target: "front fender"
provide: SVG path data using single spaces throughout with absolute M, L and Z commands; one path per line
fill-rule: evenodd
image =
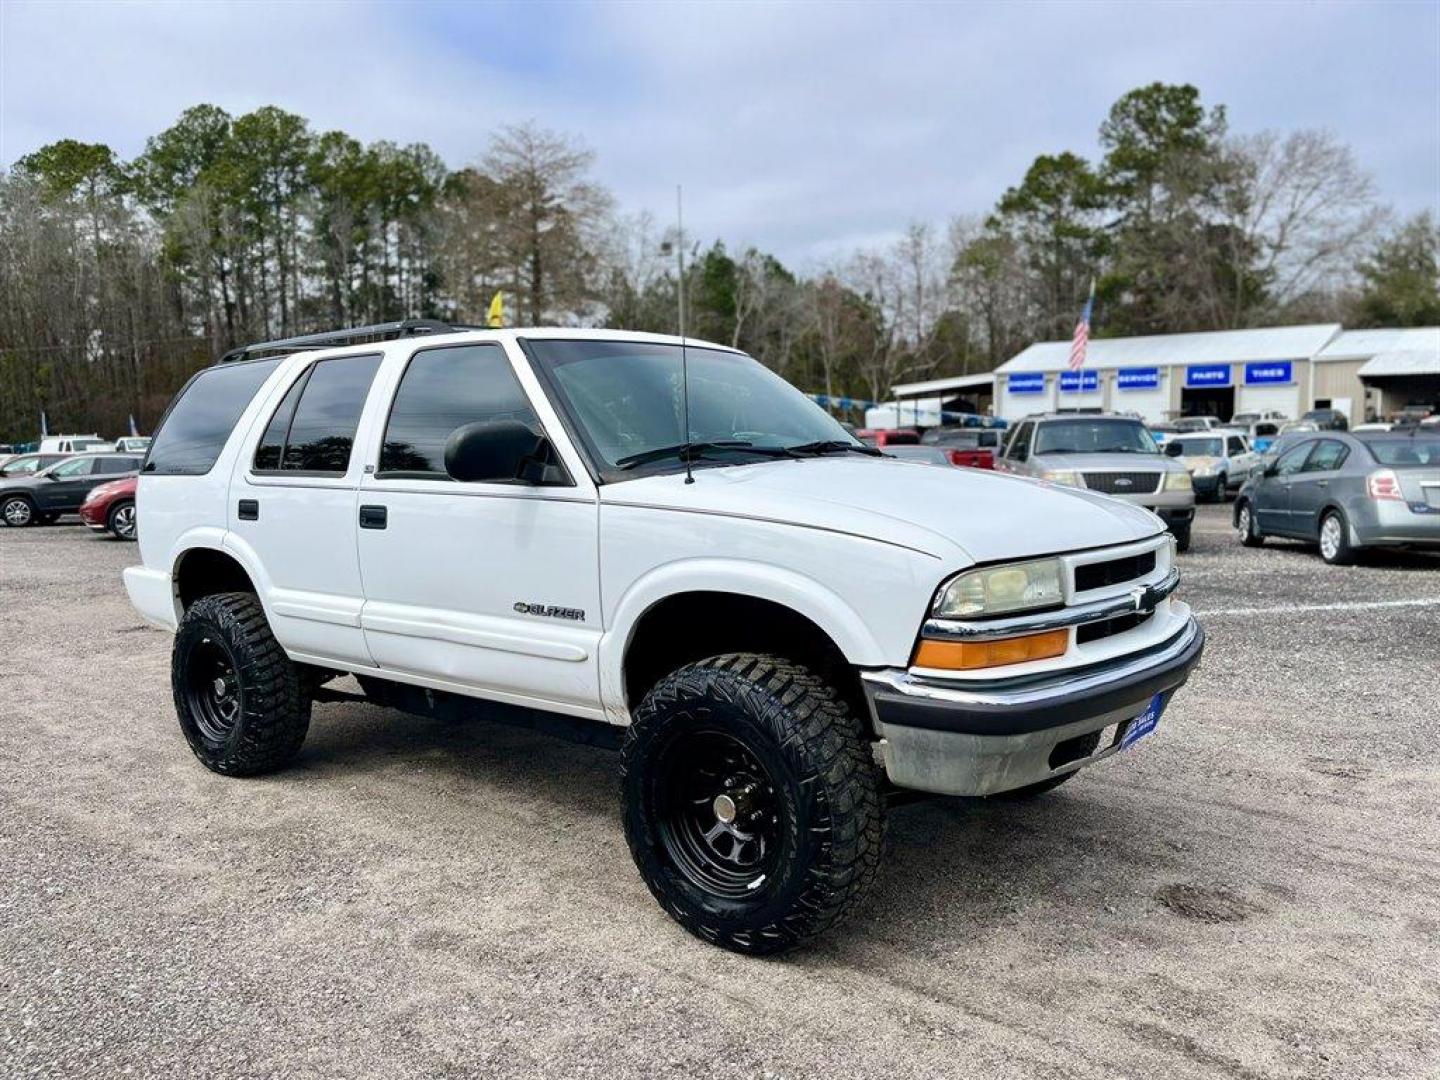
M 848 601 L 815 579 L 790 569 L 753 561 L 710 558 L 687 558 L 659 566 L 634 581 L 620 598 L 598 647 L 602 701 L 608 714 L 618 722 L 628 722 L 623 683 L 624 658 L 635 629 L 646 612 L 658 602 L 683 593 L 714 592 L 748 596 L 782 605 L 805 617 L 826 633 L 849 662 L 858 666 L 880 666 L 887 662 L 881 643 L 872 635 L 865 619 Z

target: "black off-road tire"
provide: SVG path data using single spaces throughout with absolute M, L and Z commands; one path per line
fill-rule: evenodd
M 13 495 L 0 500 L 0 520 L 8 527 L 26 527 L 36 524 L 39 518 L 34 502 L 25 495 Z
M 802 665 L 766 654 L 728 654 L 693 663 L 665 677 L 650 691 L 636 711 L 621 752 L 625 836 L 642 877 L 663 908 L 688 931 L 707 942 L 750 955 L 774 954 L 796 947 L 833 926 L 854 908 L 877 874 L 884 839 L 884 813 L 879 774 L 865 730 L 835 688 Z M 764 822 L 753 831 L 774 830 L 765 870 L 755 882 L 726 893 L 701 881 L 677 851 L 678 822 L 686 806 L 709 808 L 709 790 L 696 790 L 696 798 L 681 798 L 675 790 L 689 751 L 715 745 L 738 745 L 764 772 Z M 709 759 L 691 752 L 689 763 Z
M 1258 520 L 1255 514 L 1253 503 L 1248 500 L 1242 500 L 1237 506 L 1235 513 L 1236 528 L 1241 544 L 1246 547 L 1254 548 L 1262 546 L 1264 542 L 1264 536 L 1259 530 Z
M 172 652 L 172 690 L 181 729 L 197 758 L 210 770 L 229 776 L 248 776 L 279 769 L 295 758 L 307 734 L 312 702 L 304 690 L 299 667 L 287 657 L 270 630 L 258 598 L 250 593 L 223 593 L 202 598 L 191 605 L 178 627 Z M 210 712 L 205 700 L 206 687 L 226 681 L 226 668 L 232 677 L 228 693 L 215 692 Z M 226 723 L 217 701 L 228 705 L 234 716 Z
M 1188 551 L 1191 545 L 1192 531 L 1192 524 L 1188 523 L 1182 527 L 1178 527 L 1172 528 L 1171 532 L 1175 539 L 1177 551 L 1183 553 Z

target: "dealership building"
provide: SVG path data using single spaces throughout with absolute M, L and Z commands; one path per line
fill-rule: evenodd
M 1153 423 L 1185 415 L 1214 415 L 1224 420 L 1236 413 L 1272 411 L 1295 419 L 1311 408 L 1336 407 L 1356 422 L 1415 403 L 1428 402 L 1440 410 L 1440 329 L 1345 331 L 1338 323 L 1091 340 L 1083 369 L 1069 371 L 1070 341 L 1051 341 L 1032 345 L 997 368 L 994 392 L 995 414 L 1010 421 L 1040 411 L 1101 410 L 1136 414 Z

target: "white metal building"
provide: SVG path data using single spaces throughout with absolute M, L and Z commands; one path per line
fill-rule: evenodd
M 1216 415 L 1226 420 L 1235 413 L 1274 410 L 1294 419 L 1312 407 L 1311 371 L 1317 357 L 1342 331 L 1338 324 L 1311 325 L 1122 338 L 1091 339 L 1084 369 L 1073 373 L 1068 369 L 1070 341 L 1052 341 L 1032 345 L 996 369 L 996 414 L 1010 421 L 1041 410 L 1097 409 L 1136 414 L 1153 423 L 1182 415 Z
M 1316 358 L 1313 394 L 1315 400 L 1354 398 L 1364 403 L 1363 415 L 1387 418 L 1407 406 L 1426 404 L 1440 411 L 1440 327 L 1355 330 L 1341 332 Z

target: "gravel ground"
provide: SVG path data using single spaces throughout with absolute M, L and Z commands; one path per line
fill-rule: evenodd
M 138 624 L 117 577 L 136 550 L 72 526 L 0 531 L 0 1076 L 238 1076 L 1331 1077 L 1440 1076 L 1440 619 L 1440 589 L 1440 560 L 1416 555 L 1333 569 L 1298 544 L 1243 551 L 1227 532 L 1227 509 L 1203 508 L 1182 588 L 1212 635 L 1205 661 L 1147 742 L 1030 805 L 938 800 L 894 808 L 883 883 L 854 919 L 813 948 L 781 961 L 750 961 L 696 943 L 659 911 L 633 869 L 619 828 L 614 755 L 495 725 L 428 722 L 363 704 L 320 705 L 299 764 L 274 777 L 236 782 L 207 773 L 194 761 L 176 727 L 168 690 L 168 637 Z

